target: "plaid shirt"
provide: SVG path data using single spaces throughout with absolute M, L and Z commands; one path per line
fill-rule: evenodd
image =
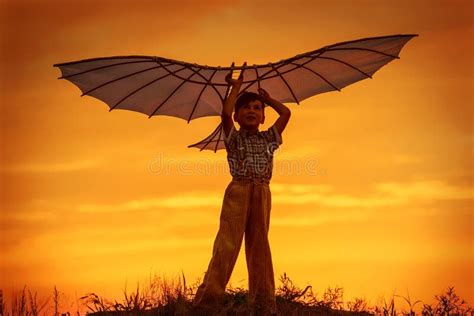
M 232 177 L 238 179 L 246 179 L 254 181 L 260 181 L 269 183 L 272 176 L 273 162 L 273 153 L 282 143 L 282 138 L 275 125 L 272 125 L 267 131 L 257 131 L 256 135 L 251 135 L 247 130 L 243 129 L 236 130 L 234 125 L 229 134 L 224 141 L 227 152 L 227 157 Z

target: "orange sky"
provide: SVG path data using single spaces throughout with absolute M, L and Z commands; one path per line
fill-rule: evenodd
M 89 58 L 124 55 L 153 55 L 209 65 L 256 64 L 276 61 L 334 43 L 366 37 L 418 33 L 402 50 L 399 59 L 391 62 L 369 79 L 350 85 L 341 91 L 317 95 L 298 104 L 288 104 L 293 114 L 283 135 L 283 145 L 277 150 L 271 187 L 273 204 L 269 236 L 277 285 L 284 271 L 302 288 L 309 283 L 320 296 L 330 286 L 343 286 L 345 302 L 358 295 L 379 306 L 383 297 L 388 301 L 394 293 L 430 303 L 450 285 L 472 305 L 474 301 L 473 276 L 473 237 L 472 41 L 472 1 L 357 1 L 323 1 L 217 1 L 153 2 L 19 1 L 1 1 L 0 111 L 1 139 L 0 287 L 8 298 L 11 289 L 26 286 L 50 297 L 54 284 L 71 299 L 91 291 L 107 298 L 121 299 L 125 281 L 130 289 L 147 278 L 150 272 L 176 278 L 183 270 L 189 284 L 203 276 L 211 256 L 224 190 L 230 180 L 225 151 L 212 152 L 186 148 L 209 134 L 220 120 L 217 116 L 198 119 L 188 125 L 184 120 L 120 110 L 108 111 L 107 105 L 91 97 L 80 97 L 80 90 L 68 81 L 57 79 L 61 72 L 52 64 Z M 229 283 L 247 288 L 247 273 L 243 248 Z M 270 108 L 263 129 L 270 127 L 277 115 Z M 402 299 L 394 298 L 399 307 L 408 308 Z M 283 167 L 292 162 L 292 171 Z

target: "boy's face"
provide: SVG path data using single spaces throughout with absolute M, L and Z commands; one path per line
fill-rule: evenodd
M 264 117 L 263 103 L 259 100 L 254 100 L 244 105 L 238 110 L 236 114 L 234 112 L 234 120 L 238 122 L 240 126 L 249 129 L 253 129 L 258 128 L 259 124 L 263 124 L 265 116 Z

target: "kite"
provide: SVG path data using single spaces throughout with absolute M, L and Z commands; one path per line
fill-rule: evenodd
M 419 34 L 399 34 L 397 35 L 373 37 L 337 43 L 275 62 L 259 64 L 235 66 L 235 62 L 229 67 L 201 65 L 155 56 L 118 56 L 94 58 L 55 64 L 60 70 L 62 75 L 57 79 L 66 79 L 78 87 L 84 95 L 92 96 L 106 103 L 110 110 L 119 109 L 141 112 L 149 116 L 164 115 L 181 118 L 188 121 L 207 116 L 221 116 L 225 100 L 229 93 L 230 86 L 224 78 L 229 72 L 240 71 L 244 77 L 239 95 L 246 91 L 258 93 L 258 88 L 263 88 L 275 99 L 283 103 L 299 103 L 315 95 L 331 91 L 339 91 L 350 84 L 372 77 L 376 71 L 394 59 L 399 59 L 399 53 L 406 43 Z M 198 142 L 188 146 L 215 151 L 225 148 L 222 121 L 210 135 Z

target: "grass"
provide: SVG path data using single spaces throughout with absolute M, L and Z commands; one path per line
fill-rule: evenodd
M 172 280 L 162 279 L 155 276 L 150 282 L 148 286 L 142 289 L 137 285 L 137 289 L 128 294 L 125 287 L 123 301 L 109 301 L 93 293 L 88 293 L 76 300 L 76 307 L 75 312 L 63 311 L 64 307 L 60 306 L 60 292 L 54 287 L 51 305 L 48 298 L 44 303 L 38 303 L 35 295 L 29 290 L 27 295 L 25 286 L 22 291 L 13 296 L 9 312 L 4 304 L 0 306 L 0 315 L 9 316 L 30 316 L 42 315 L 65 316 L 77 315 L 104 316 L 135 315 L 199 315 L 191 306 L 195 292 L 201 281 L 198 279 L 195 284 L 188 286 L 183 273 L 182 279 Z M 299 288 L 285 273 L 279 279 L 281 284 L 276 290 L 276 296 L 279 315 L 470 315 L 474 315 L 474 310 L 454 292 L 454 287 L 448 287 L 444 293 L 435 296 L 435 301 L 434 305 L 424 304 L 419 300 L 413 301 L 408 297 L 394 295 L 389 302 L 384 302 L 384 306 L 370 306 L 365 299 L 359 298 L 343 303 L 343 289 L 339 287 L 329 288 L 323 293 L 321 299 L 313 293 L 312 286 L 308 285 L 303 289 Z M 246 302 L 247 290 L 230 286 L 226 291 L 222 304 L 215 315 L 249 315 Z M 408 309 L 400 310 L 401 306 L 395 306 L 394 297 L 402 297 Z M 422 304 L 419 311 L 415 313 L 414 307 L 418 304 Z

